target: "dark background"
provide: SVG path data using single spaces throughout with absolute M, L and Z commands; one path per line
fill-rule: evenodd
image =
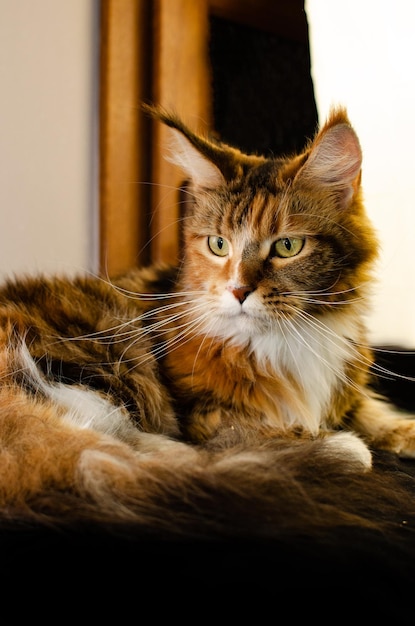
M 214 127 L 223 141 L 237 146 L 244 151 L 276 156 L 301 150 L 308 138 L 312 138 L 315 132 L 318 119 L 310 68 L 309 42 L 307 29 L 302 30 L 303 35 L 293 38 L 212 16 L 210 23 L 210 55 L 212 70 L 213 111 Z M 304 19 L 304 14 L 300 14 L 298 19 Z

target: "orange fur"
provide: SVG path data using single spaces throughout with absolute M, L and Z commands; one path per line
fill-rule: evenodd
M 168 526 L 161 503 L 180 497 L 182 503 L 208 498 L 214 486 L 222 493 L 257 499 L 276 484 L 288 493 L 304 470 L 301 460 L 307 457 L 310 467 L 333 468 L 344 473 L 369 471 L 371 464 L 370 445 L 408 456 L 415 456 L 415 422 L 400 415 L 374 394 L 369 385 L 373 356 L 366 339 L 365 316 L 373 266 L 379 247 L 362 203 L 360 144 L 344 109 L 336 109 L 301 154 L 273 159 L 243 154 L 237 149 L 192 133 L 177 117 L 157 108 L 151 112 L 174 130 L 176 143 L 172 156 L 190 178 L 183 232 L 183 257 L 179 266 L 136 269 L 110 281 L 97 277 L 21 277 L 0 287 L 0 503 L 5 517 L 86 519 L 142 522 L 157 519 L 157 528 Z

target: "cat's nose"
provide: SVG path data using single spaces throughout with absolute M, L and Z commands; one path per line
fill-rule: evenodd
M 231 285 L 227 287 L 227 288 L 241 304 L 243 303 L 252 290 L 252 288 L 248 286 L 233 286 Z

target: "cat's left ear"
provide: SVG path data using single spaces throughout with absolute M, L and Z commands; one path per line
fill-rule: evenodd
M 295 180 L 302 184 L 325 187 L 337 191 L 346 206 L 360 186 L 362 159 L 362 153 L 358 137 L 350 124 L 344 111 L 333 113 L 326 124 L 317 135 L 311 145 L 308 157 L 304 164 L 297 173 Z

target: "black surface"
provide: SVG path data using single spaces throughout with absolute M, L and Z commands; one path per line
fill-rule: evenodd
M 232 539 L 232 528 L 227 528 L 223 538 L 218 535 L 197 540 L 175 537 L 127 526 L 109 529 L 89 524 L 78 527 L 55 529 L 12 524 L 0 530 L 0 568 L 1 624 L 19 625 L 36 620 L 43 624 L 56 624 L 69 619 L 81 624 L 88 621 L 123 624 L 142 621 L 179 620 L 185 623 L 242 619 L 255 624 L 284 621 L 318 619 L 320 623 L 335 623 L 341 620 L 390 620 L 394 623 L 412 623 L 415 574 L 415 461 L 401 460 L 390 454 L 375 452 L 375 472 L 403 489 L 404 497 L 400 499 L 396 511 L 375 495 L 367 500 L 366 518 L 375 522 L 384 517 L 393 522 L 387 532 L 363 527 L 360 523 L 330 528 L 317 532 L 307 525 L 299 530 L 294 523 L 292 532 L 289 523 L 282 529 L 268 529 L 268 537 L 260 537 L 256 530 L 265 520 L 255 520 L 256 511 L 246 510 L 247 532 Z M 383 347 L 378 353 L 379 362 L 398 373 L 410 376 L 414 373 L 415 355 L 411 352 L 394 349 L 388 354 Z M 380 379 L 380 384 L 406 408 L 415 409 L 414 382 L 398 378 Z M 221 502 L 224 527 L 234 502 Z M 206 523 L 201 510 L 200 527 Z M 166 511 L 166 515 L 174 515 L 174 511 Z

